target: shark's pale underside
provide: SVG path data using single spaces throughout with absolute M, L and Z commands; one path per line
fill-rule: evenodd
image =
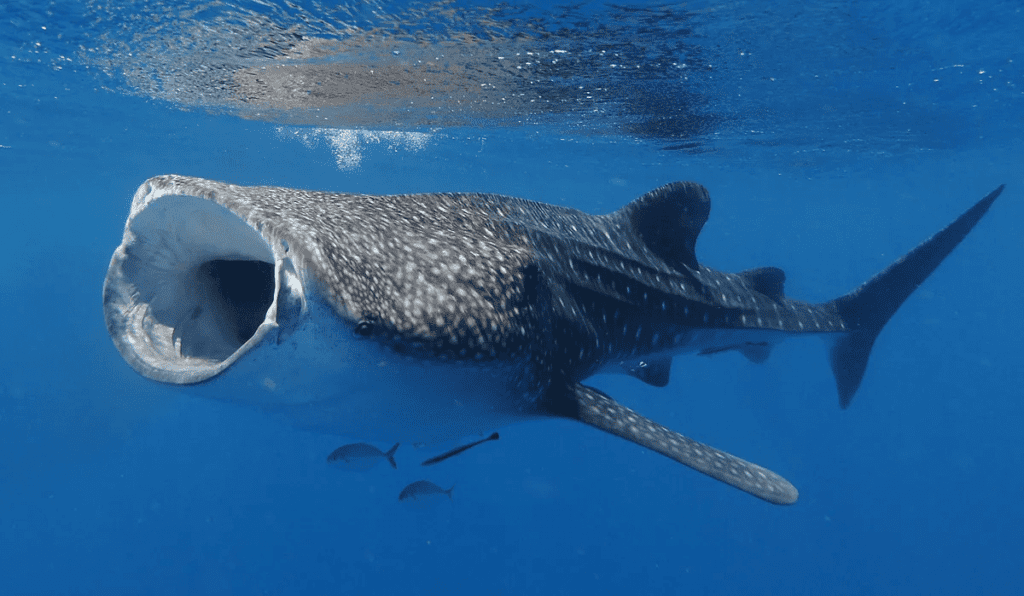
M 785 297 L 783 271 L 770 267 L 726 274 L 699 265 L 694 246 L 711 208 L 706 188 L 691 182 L 669 184 L 653 190 L 612 214 L 595 216 L 571 209 L 491 194 L 449 193 L 378 196 L 317 192 L 275 187 L 248 187 L 174 175 L 150 178 L 136 192 L 122 241 L 113 256 L 105 282 L 103 301 L 108 332 L 125 360 L 143 376 L 279 412 L 302 425 L 366 439 L 413 441 L 452 439 L 518 420 L 554 416 L 574 419 L 630 440 L 767 501 L 786 505 L 798 499 L 795 487 L 773 472 L 683 436 L 640 415 L 583 382 L 597 372 L 619 371 L 658 387 L 667 385 L 673 355 L 737 350 L 758 363 L 788 334 L 817 334 L 828 340 L 841 406 L 847 407 L 860 383 L 876 336 L 902 303 L 973 228 L 1001 192 L 1000 186 L 937 234 L 848 295 L 817 305 Z

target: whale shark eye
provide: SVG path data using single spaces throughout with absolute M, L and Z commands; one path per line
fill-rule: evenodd
M 366 337 L 370 336 L 373 332 L 374 327 L 372 323 L 366 320 L 362 320 L 357 323 L 354 329 L 355 334 L 361 337 Z

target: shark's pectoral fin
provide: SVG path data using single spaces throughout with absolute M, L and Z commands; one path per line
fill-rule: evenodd
M 548 410 L 555 415 L 575 419 L 648 448 L 703 473 L 771 503 L 785 505 L 795 503 L 799 493 L 794 486 L 776 473 L 686 437 L 650 420 L 613 400 L 599 390 L 576 383 L 548 397 Z

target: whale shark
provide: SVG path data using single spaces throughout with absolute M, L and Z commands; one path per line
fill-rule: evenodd
M 756 363 L 765 361 L 774 345 L 792 335 L 817 335 L 826 341 L 841 407 L 848 407 L 860 384 L 876 337 L 901 305 L 971 231 L 1004 189 L 1001 185 L 929 239 L 848 294 L 824 303 L 801 302 L 785 295 L 783 270 L 769 266 L 730 274 L 700 265 L 694 247 L 710 212 L 710 193 L 697 182 L 677 182 L 658 187 L 611 213 L 600 215 L 508 196 L 459 192 L 389 195 L 326 192 L 265 186 L 243 186 L 179 175 L 163 175 L 145 181 L 134 195 L 121 243 L 113 254 L 102 291 L 107 331 L 125 361 L 142 376 L 210 397 L 242 403 L 279 415 L 299 426 L 369 440 L 425 442 L 451 440 L 523 420 L 554 418 L 573 419 L 642 446 L 773 504 L 792 504 L 799 491 L 778 473 L 675 432 L 624 406 L 584 381 L 598 373 L 619 372 L 656 387 L 667 386 L 674 356 L 737 351 Z

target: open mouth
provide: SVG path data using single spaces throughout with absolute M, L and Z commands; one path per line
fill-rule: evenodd
M 275 255 L 270 243 L 257 230 L 238 215 L 209 199 L 179 194 L 151 196 L 135 206 L 128 221 L 123 242 L 112 258 L 104 289 L 104 309 L 109 331 L 122 355 L 139 372 L 155 380 L 183 384 L 203 381 L 221 372 L 276 325 L 276 298 L 280 283 L 275 272 Z

